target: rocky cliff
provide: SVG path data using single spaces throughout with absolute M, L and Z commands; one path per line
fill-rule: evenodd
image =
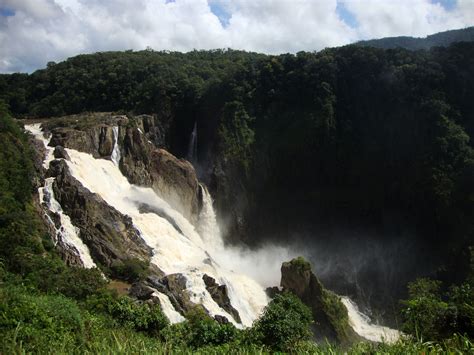
M 281 268 L 281 287 L 285 290 L 292 292 L 302 300 L 311 310 L 314 318 L 313 332 L 317 340 L 326 338 L 332 341 L 337 341 L 343 344 L 348 344 L 360 338 L 349 324 L 349 319 L 347 310 L 338 296 L 323 287 L 323 285 L 312 271 L 310 263 L 300 257 L 284 263 Z
M 178 159 L 172 154 L 161 148 L 165 141 L 165 133 L 159 120 L 154 116 L 149 115 L 129 116 L 104 113 L 76 115 L 51 120 L 43 126 L 50 131 L 52 136 L 49 144 L 52 147 L 61 146 L 90 154 L 96 158 L 112 159 L 114 147 L 117 143 L 119 152 L 119 166 L 123 174 L 129 179 L 130 183 L 151 188 L 174 208 L 179 211 L 195 225 L 199 214 L 199 185 L 194 168 L 190 163 L 183 159 Z

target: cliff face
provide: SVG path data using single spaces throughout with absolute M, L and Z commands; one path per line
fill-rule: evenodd
M 123 115 L 102 114 L 96 114 L 72 116 L 54 120 L 44 126 L 50 130 L 52 136 L 49 145 L 52 147 L 61 146 L 90 154 L 96 158 L 111 159 L 115 144 L 117 144 L 120 153 L 119 166 L 123 174 L 128 178 L 129 182 L 141 186 L 150 187 L 159 195 L 195 225 L 199 212 L 199 184 L 193 166 L 184 159 L 178 159 L 164 149 L 158 148 L 164 145 L 165 133 L 159 121 L 156 117 L 148 115 L 142 115 L 131 118 Z M 117 133 L 113 133 L 116 126 Z

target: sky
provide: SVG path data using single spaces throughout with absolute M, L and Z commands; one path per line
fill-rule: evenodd
M 272 54 L 317 51 L 325 48 L 352 43 L 358 40 L 402 35 L 420 37 L 446 30 L 463 28 L 474 25 L 474 0 L 0 0 L 0 73 L 29 72 L 45 67 L 49 61 L 57 62 L 78 54 L 112 50 L 139 50 L 150 48 L 155 50 L 188 51 L 195 49 L 233 48 Z

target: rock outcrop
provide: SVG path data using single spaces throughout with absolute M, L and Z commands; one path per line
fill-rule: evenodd
M 147 140 L 146 136 L 137 128 L 127 128 L 124 135 L 122 153 L 121 170 L 131 183 L 152 188 L 160 196 L 164 199 L 175 209 L 179 211 L 193 224 L 197 222 L 199 211 L 199 185 L 195 171 L 192 165 L 187 161 L 183 159 L 178 159 L 166 150 L 157 148 Z
M 311 269 L 310 263 L 300 257 L 284 263 L 281 268 L 281 285 L 283 289 L 292 292 L 297 296 L 311 309 L 314 320 L 313 331 L 315 338 L 320 340 L 326 338 L 332 341 L 337 341 L 343 344 L 349 344 L 355 341 L 359 338 L 350 325 L 347 310 L 340 300 L 339 297 L 330 291 L 326 290 Z
M 237 310 L 233 307 L 231 303 L 228 295 L 227 286 L 225 285 L 220 285 L 216 283 L 215 279 L 205 274 L 203 276 L 203 280 L 206 286 L 207 291 L 208 291 L 215 302 L 223 309 L 231 315 L 237 323 L 241 323 L 241 319 L 239 314 Z
M 130 290 L 129 295 L 141 301 L 148 301 L 159 302 L 158 298 L 154 296 L 154 292 L 157 291 L 168 296 L 172 305 L 175 310 L 184 316 L 189 312 L 200 306 L 207 314 L 207 312 L 202 306 L 191 301 L 191 294 L 186 288 L 187 281 L 184 275 L 177 273 L 176 274 L 162 275 L 153 274 L 148 276 L 145 280 L 140 281 L 133 284 Z

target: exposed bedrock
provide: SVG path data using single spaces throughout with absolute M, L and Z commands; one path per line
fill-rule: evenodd
M 211 277 L 206 274 L 203 275 L 203 280 L 206 286 L 207 291 L 208 291 L 215 302 L 223 309 L 231 315 L 237 323 L 241 323 L 241 319 L 239 313 L 232 305 L 229 298 L 228 294 L 227 285 L 220 285 L 216 283 L 215 279 Z
M 283 289 L 292 292 L 297 296 L 311 309 L 314 320 L 313 328 L 313 332 L 316 339 L 322 339 L 326 338 L 332 341 L 337 341 L 343 344 L 349 344 L 360 338 L 350 326 L 347 310 L 338 296 L 330 291 L 325 289 L 320 281 L 312 271 L 310 263 L 300 257 L 287 262 L 283 263 L 281 269 L 281 285 Z

